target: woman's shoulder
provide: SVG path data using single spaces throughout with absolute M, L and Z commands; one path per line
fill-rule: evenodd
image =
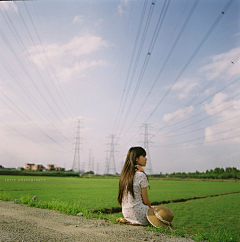
M 145 173 L 140 171 L 136 171 L 135 174 L 135 176 L 141 178 L 145 178 L 146 176 L 146 174 Z

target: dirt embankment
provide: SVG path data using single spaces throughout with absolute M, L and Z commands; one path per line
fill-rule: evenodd
M 17 241 L 22 242 L 31 242 L 46 241 L 50 242 L 54 241 L 59 242 L 72 241 L 70 242 L 79 241 L 138 241 L 167 241 L 171 242 L 175 241 L 184 242 L 193 240 L 175 237 L 159 233 L 148 231 L 143 227 L 139 226 L 122 225 L 107 223 L 102 220 L 94 219 L 87 219 L 83 217 L 68 215 L 55 211 L 31 207 L 24 205 L 16 204 L 12 202 L 8 202 L 0 201 L 0 241 L 3 242 Z

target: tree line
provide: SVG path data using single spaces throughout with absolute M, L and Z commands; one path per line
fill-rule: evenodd
M 168 174 L 153 175 L 155 176 L 169 178 L 191 178 L 210 179 L 240 179 L 240 170 L 234 167 L 228 167 L 224 169 L 224 168 L 217 167 L 214 169 L 207 170 L 204 172 L 198 172 L 200 171 L 192 172 L 187 172 L 189 173 L 183 172 L 176 172 Z

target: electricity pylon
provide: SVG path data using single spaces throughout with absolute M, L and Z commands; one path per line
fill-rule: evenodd
M 115 149 L 115 145 L 116 145 L 114 141 L 115 135 L 111 135 L 110 138 L 111 138 L 110 151 L 109 159 L 106 163 L 106 170 L 105 174 L 111 174 L 116 175 L 115 159 L 114 153 L 116 152 Z
M 100 174 L 99 173 L 99 163 L 97 163 L 97 168 L 96 175 Z
M 144 134 L 144 149 L 146 150 L 147 156 L 147 164 L 145 170 L 145 172 L 151 175 L 153 174 L 151 161 L 150 156 L 149 147 L 149 143 L 150 141 L 148 139 L 149 136 L 148 131 L 148 126 L 149 128 L 148 124 L 144 124 L 145 131 Z
M 81 119 L 78 119 L 77 133 L 76 134 L 75 149 L 73 162 L 72 169 L 75 172 L 80 172 L 80 127 Z
M 89 154 L 89 158 L 88 167 L 88 171 L 91 171 L 91 167 L 92 169 L 91 164 L 92 160 L 91 155 L 91 150 L 90 148 Z
M 106 156 L 106 161 L 105 170 L 104 174 L 109 174 L 109 169 L 108 160 L 108 156 Z
M 91 171 L 95 172 L 94 171 L 94 157 L 92 157 L 92 167 Z

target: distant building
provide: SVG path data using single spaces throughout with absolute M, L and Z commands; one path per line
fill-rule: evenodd
M 34 166 L 35 166 L 35 164 L 27 163 L 25 163 L 25 165 L 24 170 L 28 171 L 32 171 Z
M 55 171 L 65 171 L 65 168 L 59 167 L 55 167 Z
M 48 164 L 46 169 L 50 171 L 51 170 L 55 170 L 55 166 L 51 164 Z
M 33 171 L 41 171 L 45 169 L 45 167 L 44 166 L 40 164 L 41 165 L 34 165 L 32 168 Z

